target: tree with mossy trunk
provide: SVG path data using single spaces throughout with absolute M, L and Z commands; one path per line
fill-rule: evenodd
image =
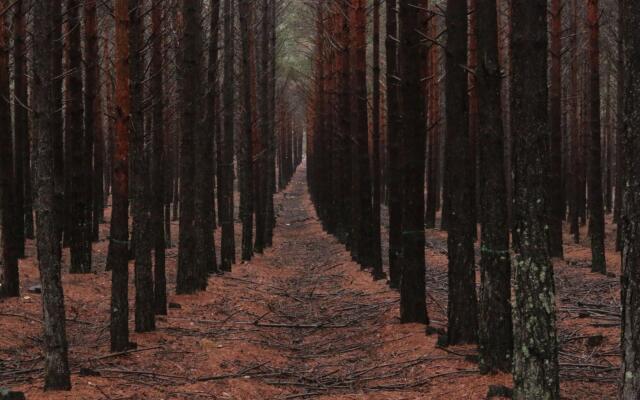
M 621 135 L 624 162 L 622 172 L 623 193 L 621 218 L 620 223 L 623 230 L 621 238 L 622 242 L 622 341 L 621 345 L 623 353 L 621 399 L 637 399 L 640 392 L 640 227 L 640 160 L 637 156 L 640 151 L 640 36 L 637 29 L 640 23 L 640 2 L 627 0 L 622 3 L 624 52 L 624 67 L 625 73 L 624 84 L 623 125 Z
M 511 27 L 512 31 L 511 50 L 512 54 L 511 97 L 512 127 L 519 127 L 513 141 L 515 186 L 514 191 L 514 219 L 518 240 L 515 246 L 516 256 L 513 263 L 515 302 L 513 308 L 514 338 L 514 399 L 521 400 L 530 399 L 559 400 L 558 349 L 556 326 L 555 293 L 553 277 L 553 268 L 549 256 L 546 226 L 548 218 L 547 207 L 547 183 L 549 136 L 547 70 L 548 42 L 547 33 L 547 0 L 513 0 Z

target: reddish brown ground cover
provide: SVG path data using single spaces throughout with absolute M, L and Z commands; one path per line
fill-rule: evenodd
M 465 346 L 444 349 L 437 347 L 437 334 L 426 335 L 424 325 L 399 325 L 398 294 L 353 263 L 342 245 L 322 231 L 306 190 L 303 166 L 285 192 L 277 196 L 278 221 L 273 248 L 248 263 L 234 266 L 233 273 L 210 277 L 208 291 L 188 296 L 174 296 L 176 248 L 168 250 L 169 301 L 181 307 L 170 309 L 168 317 L 159 317 L 157 332 L 131 335 L 138 348 L 126 354 L 109 354 L 108 310 L 110 299 L 110 273 L 104 271 L 107 228 L 103 226 L 102 241 L 94 245 L 95 274 L 84 275 L 63 274 L 73 387 L 72 392 L 42 393 L 41 314 L 40 296 L 27 290 L 39 281 L 32 242 L 28 246 L 29 257 L 21 262 L 22 297 L 0 301 L 0 385 L 25 392 L 28 399 L 284 399 L 315 397 L 321 399 L 485 399 L 489 385 L 511 385 L 509 374 L 481 375 L 478 371 L 475 347 Z M 610 277 L 595 275 L 589 271 L 590 252 L 586 241 L 565 246 L 566 261 L 555 261 L 563 397 L 569 399 L 615 399 L 619 361 L 619 256 L 613 252 L 613 241 L 607 243 Z M 434 328 L 446 327 L 446 233 L 431 229 L 427 234 L 427 275 L 429 312 Z M 615 238 L 614 225 L 607 224 L 607 237 Z M 174 244 L 178 226 L 172 225 Z

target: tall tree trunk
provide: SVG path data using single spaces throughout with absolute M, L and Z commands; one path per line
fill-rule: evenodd
M 360 194 L 361 221 L 360 232 L 362 246 L 360 256 L 362 266 L 366 268 L 374 267 L 373 256 L 378 254 L 382 250 L 374 248 L 374 243 L 380 243 L 373 240 L 373 235 L 380 227 L 375 228 L 371 225 L 374 221 L 372 200 L 373 196 L 371 165 L 369 150 L 369 136 L 367 82 L 367 0 L 355 0 L 355 7 L 354 12 L 355 24 L 353 33 L 354 37 L 355 69 L 355 80 L 353 90 L 357 97 L 354 128 L 357 133 L 358 157 L 358 168 L 361 189 Z M 378 266 L 375 272 L 375 278 L 381 278 L 381 267 Z M 295 171 L 295 161 L 292 156 L 292 167 L 291 176 Z M 295 129 L 294 134 L 299 134 Z
M 68 206 L 65 200 L 66 183 L 67 179 L 65 172 L 65 154 L 63 120 L 63 85 L 64 81 L 63 72 L 64 44 L 63 33 L 62 0 L 53 0 L 51 7 L 51 17 L 53 26 L 52 55 L 52 101 L 53 113 L 50 119 L 52 134 L 54 165 L 53 169 L 55 214 L 57 231 L 57 241 L 62 242 L 64 230 L 67 225 L 68 216 L 66 212 Z M 31 211 L 25 210 L 29 211 L 25 221 L 27 228 L 31 224 L 28 220 L 32 215 Z M 31 184 L 27 180 L 25 184 Z
M 440 71 L 439 46 L 431 44 L 429 49 L 428 58 L 429 67 L 428 88 L 428 135 L 429 135 L 427 155 L 428 159 L 427 172 L 427 193 L 425 219 L 425 228 L 435 228 L 436 224 L 436 215 L 438 207 L 440 194 L 439 188 L 440 162 L 440 89 L 439 81 Z M 437 24 L 436 19 L 432 17 L 429 21 L 427 35 L 431 38 L 437 37 Z
M 504 133 L 502 117 L 501 84 L 502 74 L 499 61 L 497 40 L 498 34 L 496 0 L 478 0 L 476 6 L 477 20 L 478 58 L 479 62 L 476 72 L 479 103 L 479 126 L 481 194 L 481 253 L 480 268 L 481 272 L 479 334 L 479 344 L 482 366 L 488 370 L 509 372 L 511 368 L 511 358 L 513 345 L 511 307 L 511 274 L 509 244 L 509 229 L 507 207 L 507 196 L 504 169 Z
M 616 96 L 616 106 L 617 110 L 616 119 L 616 176 L 615 191 L 614 220 L 617 224 L 616 235 L 616 251 L 622 250 L 622 221 L 621 217 L 623 192 L 623 175 L 625 162 L 624 157 L 625 153 L 622 144 L 622 137 L 624 130 L 624 116 L 623 112 L 624 94 L 624 70 L 625 66 L 624 57 L 624 43 L 623 39 L 624 25 L 624 0 L 618 0 L 618 19 L 617 24 L 618 34 L 616 67 L 617 65 L 616 78 L 617 93 Z
M 623 1 L 621 5 L 623 24 L 621 38 L 624 42 L 623 46 L 625 79 L 624 84 L 623 124 L 621 134 L 624 164 L 622 172 L 623 194 L 621 219 L 622 235 L 622 298 L 622 349 L 623 353 L 621 399 L 636 399 L 640 390 L 640 316 L 640 296 L 638 292 L 640 285 L 640 212 L 640 160 L 637 156 L 640 151 L 640 116 L 638 109 L 640 102 L 640 38 L 636 29 L 640 23 L 640 3 L 635 1 Z
M 216 168 L 216 160 L 214 152 L 215 138 L 220 134 L 219 130 L 220 120 L 219 116 L 218 69 L 218 60 L 220 1 L 216 0 L 210 0 L 210 37 L 208 50 L 209 56 L 208 75 L 207 79 L 209 87 L 207 93 L 206 124 L 203 132 L 204 136 L 200 156 L 204 158 L 201 173 L 198 178 L 204 180 L 203 185 L 199 193 L 204 206 L 207 219 L 201 225 L 199 236 L 202 242 L 202 259 L 206 262 L 204 266 L 209 274 L 218 270 L 213 233 L 216 228 L 215 215 L 215 196 L 214 192 Z
M 600 97 L 600 79 L 599 20 L 600 16 L 598 0 L 588 0 L 587 11 L 587 21 L 589 28 L 589 51 L 590 73 L 590 123 L 589 170 L 588 193 L 590 221 L 589 228 L 589 234 L 591 239 L 592 261 L 591 271 L 606 274 L 606 265 L 604 241 L 604 214 L 601 163 L 601 130 Z
M 447 336 L 449 344 L 472 343 L 477 342 L 477 302 L 475 288 L 475 266 L 473 242 L 476 227 L 473 209 L 475 208 L 474 191 L 474 163 L 471 139 L 469 135 L 468 85 L 467 72 L 463 67 L 467 59 L 467 5 L 465 1 L 452 0 L 447 3 L 446 20 L 448 35 L 447 39 L 446 80 L 446 123 L 447 127 L 446 156 L 449 195 L 448 236 L 449 277 L 448 330 Z
M 549 250 L 552 257 L 563 257 L 562 223 L 564 215 L 564 207 L 562 181 L 562 129 L 561 125 L 562 111 L 562 70 L 561 66 L 562 46 L 561 40 L 562 32 L 562 13 L 561 0 L 552 0 L 550 12 L 551 25 L 550 44 L 550 56 L 551 60 L 549 97 L 551 133 L 550 140 L 550 159 L 549 170 L 550 174 L 549 191 L 550 210 L 549 227 Z
M 151 95 L 153 99 L 152 114 L 152 149 L 151 172 L 152 201 L 151 208 L 151 232 L 153 236 L 154 258 L 154 310 L 157 315 L 167 315 L 166 263 L 165 252 L 166 245 L 165 218 L 164 212 L 166 187 L 165 167 L 164 116 L 164 104 L 163 93 L 164 83 L 162 67 L 163 61 L 163 36 L 162 8 L 157 4 L 152 6 L 151 17 L 152 21 L 151 66 Z
M 88 161 L 87 176 L 87 215 L 92 216 L 91 223 L 91 240 L 98 241 L 100 224 L 104 220 L 103 170 L 104 148 L 102 106 L 100 91 L 100 69 L 99 46 L 97 28 L 97 0 L 86 0 L 84 4 L 85 14 L 85 79 L 86 83 L 85 96 L 85 137 L 87 154 L 93 154 L 86 157 Z M 93 163 L 90 162 L 93 157 Z
M 387 100 L 387 134 L 389 170 L 388 174 L 389 210 L 389 261 L 390 285 L 394 288 L 400 288 L 401 266 L 400 258 L 402 243 L 402 196 L 403 192 L 401 161 L 401 145 L 399 103 L 398 57 L 397 42 L 398 38 L 397 9 L 397 0 L 386 0 L 386 28 L 387 34 L 385 42 L 387 71 L 386 76 Z
M 194 221 L 196 242 L 195 253 L 196 269 L 200 287 L 203 291 L 207 287 L 208 274 L 216 269 L 213 231 L 214 227 L 214 184 L 213 171 L 214 131 L 207 129 L 203 124 L 209 110 L 207 106 L 197 114 L 197 121 L 202 121 L 197 124 L 194 153 L 195 161 L 195 176 L 194 209 L 196 217 Z M 207 93 L 196 83 L 196 91 L 190 95 L 195 95 L 193 106 L 197 110 L 202 108 L 197 107 L 198 102 L 207 102 Z M 193 74 L 196 78 L 205 79 L 203 64 L 197 63 L 197 73 Z M 198 55 L 204 51 L 203 38 L 199 36 L 197 57 L 202 58 Z M 197 18 L 201 18 L 202 9 L 199 7 Z M 202 30 L 201 25 L 197 24 L 198 29 Z
M 87 273 L 91 271 L 91 255 L 90 220 L 87 214 L 88 207 L 86 194 L 87 190 L 86 171 L 88 167 L 87 159 L 91 153 L 87 154 L 85 146 L 85 133 L 83 127 L 83 117 L 84 113 L 83 96 L 81 39 L 81 28 L 79 13 L 81 3 L 77 0 L 67 0 L 66 12 L 67 16 L 68 73 L 67 88 L 68 102 L 66 106 L 68 110 L 68 118 L 65 122 L 66 132 L 70 154 L 66 168 L 67 172 L 70 176 L 70 191 L 68 198 L 71 207 L 69 216 L 71 221 L 69 237 L 69 243 L 71 251 L 70 273 Z M 86 137 L 91 133 L 86 132 Z
M 258 113 L 260 121 L 258 147 L 254 149 L 257 159 L 254 161 L 255 165 L 255 213 L 256 231 L 254 249 L 257 253 L 262 253 L 266 244 L 267 214 L 268 176 L 268 148 L 269 126 L 269 112 L 268 99 L 270 60 L 269 56 L 270 50 L 270 0 L 261 0 L 261 7 L 260 62 L 262 67 L 259 76 L 259 108 Z
M 478 212 L 480 201 L 480 190 L 478 172 L 478 116 L 479 112 L 478 105 L 478 96 L 476 84 L 476 76 L 472 73 L 467 73 L 468 85 L 468 114 L 469 120 L 468 127 L 469 145 L 468 150 L 469 152 L 468 157 L 470 164 L 469 184 L 471 197 L 473 202 L 470 211 L 470 220 L 473 225 L 473 238 L 477 240 L 477 228 Z M 477 0 L 467 0 L 468 4 L 468 23 L 467 30 L 468 34 L 467 67 L 470 71 L 475 71 L 478 63 L 478 58 L 476 29 L 477 23 L 476 4 Z
M 129 346 L 128 317 L 129 313 L 128 298 L 128 217 L 129 195 L 128 191 L 129 181 L 128 169 L 129 165 L 129 129 L 131 121 L 131 106 L 129 82 L 130 78 L 129 57 L 129 0 L 116 0 L 114 9 L 116 24 L 116 63 L 115 67 L 116 79 L 115 83 L 116 87 L 116 118 L 115 147 L 113 156 L 112 201 L 112 211 L 108 263 L 112 268 L 111 326 L 111 351 L 125 351 Z
M 23 215 L 17 213 L 16 196 L 16 182 L 14 172 L 14 145 L 12 135 L 12 130 L 10 98 L 9 66 L 10 40 L 5 24 L 5 17 L 0 15 L 0 144 L 0 198 L 0 297 L 19 297 L 19 273 L 18 269 L 19 243 L 19 233 L 15 226 L 21 221 L 18 217 Z M 0 3 L 4 10 L 7 6 L 7 0 Z
M 199 106 L 201 101 L 200 90 L 201 66 L 200 61 L 202 49 L 201 24 L 201 6 L 199 1 L 185 1 L 182 6 L 182 12 L 184 20 L 184 39 L 182 44 L 183 50 L 182 66 L 181 110 L 182 123 L 181 128 L 180 159 L 180 215 L 179 238 L 179 254 L 176 293 L 180 294 L 191 293 L 203 288 L 201 265 L 196 256 L 196 242 L 197 238 L 196 221 L 195 177 L 197 168 L 202 166 L 196 166 L 195 159 L 197 153 L 196 146 L 202 127 L 199 121 Z
M 400 95 L 401 112 L 403 117 L 400 127 L 400 134 L 403 139 L 402 148 L 402 156 L 404 163 L 403 176 L 404 196 L 402 204 L 402 270 L 400 282 L 400 318 L 403 323 L 416 322 L 428 324 L 428 320 L 425 295 L 425 269 L 424 200 L 424 183 L 426 132 L 425 101 L 421 87 L 423 65 L 426 61 L 426 46 L 421 45 L 421 36 L 419 29 L 425 25 L 426 11 L 416 11 L 413 0 L 399 0 L 399 31 L 400 35 L 399 57 L 401 86 Z M 421 6 L 426 6 L 425 2 L 421 2 Z
M 243 106 L 242 119 L 241 147 L 239 165 L 243 177 L 240 192 L 240 212 L 242 223 L 242 260 L 249 261 L 253 255 L 253 244 L 254 182 L 253 156 L 254 152 L 254 131 L 255 113 L 253 97 L 255 54 L 255 44 L 253 32 L 254 26 L 254 8 L 252 2 L 248 0 L 240 0 L 239 10 L 242 51 L 242 79 L 240 92 Z
M 93 178 L 94 174 L 93 165 L 94 146 L 100 122 L 98 105 L 99 71 L 98 65 L 99 61 L 97 29 L 97 17 L 96 12 L 97 0 L 85 0 L 83 4 L 84 10 L 84 52 L 83 63 L 85 88 L 83 92 L 84 102 L 84 115 L 83 124 L 84 137 L 83 141 L 84 161 L 82 169 L 84 181 L 83 191 L 84 201 L 84 210 L 83 237 L 88 237 L 89 242 L 96 241 L 98 229 L 93 230 Z
M 381 226 L 380 210 L 381 192 L 380 138 L 381 134 L 380 101 L 380 0 L 374 0 L 373 31 L 373 93 L 372 122 L 373 126 L 372 133 L 372 152 L 371 163 L 373 191 L 372 208 L 372 216 L 370 224 L 371 230 L 370 234 L 371 240 L 371 266 L 373 270 L 373 274 L 376 279 L 384 279 L 385 275 L 382 269 Z
M 581 131 L 579 127 L 578 93 L 578 42 L 577 37 L 578 33 L 577 26 L 578 17 L 577 0 L 572 0 L 572 17 L 570 39 L 571 58 L 570 69 L 570 84 L 571 114 L 570 120 L 571 132 L 571 146 L 572 150 L 571 171 L 572 190 L 571 191 L 570 212 L 571 232 L 574 236 L 574 243 L 579 243 L 580 230 L 579 229 L 579 222 L 580 187 L 580 135 Z
M 41 1 L 33 3 L 33 104 L 34 120 L 33 130 L 37 147 L 35 154 L 36 165 L 37 211 L 37 244 L 40 278 L 42 289 L 45 362 L 44 370 L 45 390 L 69 390 L 71 386 L 68 358 L 68 344 L 66 339 L 64 297 L 61 281 L 61 251 L 57 233 L 54 199 L 54 132 L 51 120 L 55 112 L 53 96 L 49 86 L 54 78 L 53 42 L 59 38 L 56 24 L 51 17 L 53 9 L 57 4 Z M 4 66 L 2 76 L 8 77 Z M 2 5 L 4 10 L 8 1 L 4 0 Z
M 23 0 L 18 0 L 14 6 L 14 17 L 13 21 L 14 43 L 13 47 L 14 55 L 14 143 L 15 152 L 14 157 L 15 191 L 15 221 L 14 225 L 17 257 L 21 258 L 25 256 L 25 232 L 26 220 L 24 216 L 26 211 L 25 204 L 26 169 L 31 168 L 25 156 L 29 147 L 28 114 L 27 104 L 28 100 L 27 92 L 26 55 L 26 34 L 25 17 L 26 11 Z
M 514 327 L 514 399 L 559 399 L 558 358 L 558 346 L 556 333 L 555 296 L 553 269 L 549 256 L 547 235 L 545 225 L 548 217 L 546 203 L 546 184 L 549 142 L 547 67 L 548 52 L 547 47 L 547 0 L 513 0 L 512 5 L 512 40 L 511 44 L 512 60 L 512 126 L 519 128 L 514 140 L 515 175 L 516 179 L 514 212 L 515 226 L 519 234 L 514 265 L 515 300 L 513 313 Z
M 219 144 L 220 154 L 218 158 L 219 194 L 218 203 L 219 207 L 220 223 L 222 228 L 221 249 L 221 270 L 226 271 L 231 271 L 231 267 L 235 262 L 235 253 L 233 193 L 233 160 L 234 138 L 234 80 L 234 9 L 233 0 L 225 0 L 224 7 L 225 28 L 224 51 L 224 70 L 223 93 L 224 125 L 224 132 L 220 136 L 221 140 Z
M 130 56 L 129 60 L 131 77 L 130 82 L 132 118 L 131 145 L 132 179 L 130 187 L 132 193 L 133 237 L 133 255 L 135 259 L 135 332 L 147 332 L 155 330 L 155 321 L 153 279 L 151 252 L 153 245 L 151 230 L 150 206 L 151 198 L 150 188 L 149 155 L 145 143 L 143 82 L 145 79 L 143 50 L 144 42 L 144 26 L 142 4 L 134 0 L 129 0 L 130 18 Z
M 270 0 L 269 5 L 269 29 L 270 33 L 269 44 L 270 49 L 268 75 L 269 87 L 268 91 L 269 105 L 269 134 L 267 143 L 268 153 L 268 180 L 267 182 L 268 190 L 266 210 L 267 214 L 267 226 L 265 242 L 266 246 L 272 246 L 273 232 L 276 221 L 276 217 L 274 207 L 273 196 L 276 190 L 276 162 L 275 162 L 277 142 L 276 137 L 276 103 L 277 99 L 276 90 L 277 47 L 276 38 L 276 32 L 278 9 L 278 4 L 277 0 Z

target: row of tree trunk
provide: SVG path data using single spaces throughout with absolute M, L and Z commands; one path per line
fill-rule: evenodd
M 180 219 L 176 292 L 182 294 L 206 289 L 209 274 L 230 270 L 235 261 L 234 216 L 234 165 L 238 171 L 243 235 L 242 258 L 247 260 L 271 245 L 275 218 L 273 195 L 287 184 L 301 160 L 303 145 L 301 124 L 277 93 L 276 64 L 276 21 L 280 4 L 275 0 L 225 0 L 165 2 L 115 0 L 113 9 L 95 0 L 15 1 L 0 2 L 0 89 L 3 105 L 0 109 L 0 171 L 1 227 L 0 298 L 20 295 L 18 260 L 25 256 L 25 240 L 35 235 L 43 292 L 45 336 L 45 389 L 70 389 L 61 276 L 64 245 L 70 248 L 69 273 L 86 273 L 96 270 L 92 257 L 92 243 L 105 237 L 101 228 L 110 194 L 111 206 L 106 269 L 112 271 L 110 331 L 112 352 L 131 348 L 129 333 L 129 262 L 134 260 L 135 330 L 140 333 L 155 330 L 155 316 L 167 313 L 166 247 L 171 246 L 171 218 Z M 213 235 L 218 225 L 222 228 L 219 259 Z M 31 203 L 32 189 L 36 207 L 35 230 Z M 238 61 L 244 74 L 235 80 Z M 27 31 L 34 33 L 27 47 Z M 237 46 L 242 49 L 240 60 L 235 53 Z
M 516 398 L 559 398 L 559 389 L 553 272 L 550 257 L 563 257 L 563 222 L 570 222 L 575 241 L 579 241 L 580 225 L 588 220 L 593 272 L 605 274 L 605 211 L 616 210 L 622 247 L 631 245 L 624 236 L 626 217 L 636 214 L 632 208 L 626 209 L 623 193 L 635 190 L 625 185 L 630 161 L 625 161 L 623 97 L 632 84 L 623 85 L 623 45 L 604 64 L 618 64 L 615 75 L 607 68 L 603 86 L 600 46 L 612 38 L 599 32 L 604 10 L 610 15 L 620 14 L 617 30 L 620 43 L 634 34 L 623 29 L 624 1 L 602 7 L 597 0 L 582 3 L 551 0 L 549 9 L 545 0 L 502 2 L 495 0 L 448 1 L 442 25 L 439 1 L 386 0 L 386 92 L 380 94 L 380 1 L 373 1 L 372 96 L 367 95 L 366 47 L 362 38 L 365 4 L 358 0 L 344 2 L 333 1 L 316 5 L 316 36 L 313 81 L 309 98 L 309 180 L 312 197 L 326 230 L 339 238 L 351 251 L 353 258 L 377 278 L 384 277 L 380 262 L 380 201 L 387 202 L 389 214 L 389 284 L 401 291 L 400 316 L 403 322 L 428 322 L 425 295 L 425 228 L 434 228 L 442 196 L 442 227 L 448 231 L 449 289 L 447 344 L 478 343 L 483 370 L 514 371 Z M 474 244 L 480 222 L 480 292 L 476 294 Z M 618 121 L 614 130 L 611 110 L 612 75 L 617 77 Z M 612 204 L 615 168 L 617 205 Z M 584 47 L 583 70 L 576 60 Z M 566 25 L 573 32 L 566 40 L 563 35 Z M 600 94 L 603 87 L 607 97 L 603 108 Z M 512 310 L 512 270 L 515 299 Z M 563 46 L 571 50 L 563 57 Z M 361 103 L 370 97 L 371 106 Z

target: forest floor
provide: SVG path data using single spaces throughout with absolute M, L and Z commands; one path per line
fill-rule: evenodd
M 206 291 L 195 295 L 174 295 L 177 248 L 168 249 L 169 302 L 174 303 L 167 317 L 158 317 L 156 332 L 131 335 L 138 349 L 125 354 L 109 354 L 109 332 L 110 273 L 104 271 L 107 243 L 105 239 L 93 246 L 96 273 L 85 275 L 63 274 L 73 390 L 65 393 L 43 393 L 40 295 L 27 290 L 39 281 L 32 242 L 28 246 L 29 259 L 21 260 L 22 298 L 0 301 L 0 385 L 25 392 L 28 399 L 299 399 L 485 399 L 490 385 L 512 385 L 509 374 L 480 375 L 474 346 L 437 347 L 437 335 L 426 335 L 424 325 L 399 323 L 398 294 L 382 281 L 375 281 L 353 261 L 342 245 L 322 230 L 308 195 L 303 164 L 287 189 L 276 197 L 278 218 L 273 247 L 250 262 L 235 265 L 231 273 L 211 277 Z M 607 243 L 611 276 L 594 275 L 589 270 L 590 251 L 587 242 L 565 246 L 565 261 L 555 261 L 561 355 L 562 394 L 565 399 L 615 399 L 619 368 L 619 262 L 611 241 Z M 427 231 L 427 286 L 429 311 L 433 327 L 446 327 L 447 283 L 446 233 L 438 230 Z M 608 225 L 608 236 L 614 239 L 613 225 Z M 177 224 L 172 225 L 175 244 Z M 240 227 L 235 231 L 240 244 Z M 100 237 L 106 237 L 106 224 Z M 131 275 L 131 300 L 134 294 Z

